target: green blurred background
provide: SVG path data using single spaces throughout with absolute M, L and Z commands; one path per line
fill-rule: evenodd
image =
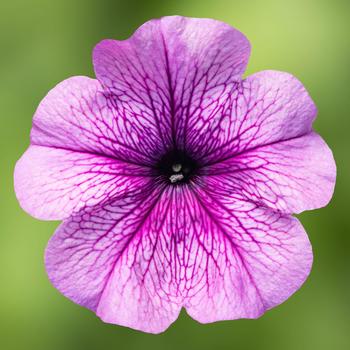
M 286 349 L 350 349 L 350 232 L 349 228 L 350 168 L 348 153 L 350 149 L 350 38 L 350 2 L 346 0 L 242 1 L 183 1 L 150 1 L 116 0 L 112 1 L 64 0 L 51 1 L 37 0 L 2 0 L 0 6 L 0 129 L 1 175 L 0 294 L 0 348 L 4 350 L 17 349 L 53 350 L 126 349 Z M 93 46 L 103 38 L 126 38 L 140 25 L 148 19 L 172 14 L 215 18 L 231 24 L 247 35 L 252 44 L 252 54 L 247 74 L 267 68 L 292 72 L 306 85 L 319 109 L 319 116 L 314 127 L 325 139 L 333 150 L 338 166 L 337 186 L 334 198 L 327 208 L 302 214 L 301 219 L 313 243 L 315 258 L 312 274 L 303 287 L 283 305 L 270 311 L 258 320 L 240 320 L 201 325 L 192 320 L 183 312 L 177 322 L 166 332 L 158 336 L 145 334 L 125 328 L 102 323 L 94 314 L 70 302 L 50 285 L 44 270 L 43 254 L 47 241 L 57 225 L 57 222 L 39 222 L 20 210 L 13 191 L 13 166 L 28 145 L 32 115 L 43 96 L 58 82 L 72 75 L 93 75 L 91 53 Z

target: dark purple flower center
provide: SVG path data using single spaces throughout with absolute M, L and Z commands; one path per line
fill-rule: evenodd
M 191 179 L 195 176 L 199 167 L 197 161 L 190 156 L 186 152 L 179 150 L 175 149 L 167 152 L 161 157 L 156 166 L 157 175 L 162 177 L 168 184 L 176 185 L 185 183 L 189 183 Z

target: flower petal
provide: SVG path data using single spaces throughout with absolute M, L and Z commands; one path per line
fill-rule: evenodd
M 40 104 L 34 116 L 31 134 L 31 144 L 46 146 L 110 156 L 134 163 L 150 165 L 152 161 L 152 156 L 157 154 L 159 143 L 152 134 L 152 130 L 145 124 L 142 132 L 135 129 L 134 118 L 121 103 L 116 110 L 114 102 L 102 88 L 98 81 L 87 77 L 72 77 L 62 82 L 50 91 Z M 139 134 L 147 133 L 148 137 L 140 140 Z
M 261 147 L 243 152 L 236 156 L 203 169 L 203 173 L 208 174 L 205 181 L 214 193 L 218 193 L 234 202 L 237 196 L 243 195 L 258 204 L 287 213 L 299 213 L 303 211 L 324 207 L 330 200 L 334 190 L 336 174 L 336 168 L 332 153 L 320 136 L 313 132 L 304 136 Z
M 103 203 L 112 199 L 116 200 L 121 197 L 142 191 L 152 179 L 147 177 L 147 168 L 119 161 L 115 159 L 97 155 L 41 146 L 31 145 L 17 163 L 15 170 L 15 189 L 17 197 L 23 209 L 36 218 L 47 220 L 57 220 L 65 218 L 85 207 L 92 207 L 99 203 Z
M 145 118 L 153 118 L 164 146 L 167 147 L 176 143 L 177 147 L 184 147 L 190 118 L 197 119 L 204 108 L 214 109 L 220 97 L 228 96 L 234 84 L 240 80 L 246 66 L 250 52 L 250 44 L 243 34 L 226 24 L 215 20 L 188 18 L 177 16 L 148 21 L 138 29 L 130 39 L 123 41 L 105 40 L 98 44 L 94 51 L 94 63 L 97 79 L 116 96 L 116 104 L 123 102 L 138 103 L 137 121 L 141 126 L 148 123 Z
M 187 138 L 191 140 L 190 149 L 195 154 L 206 164 L 226 159 L 252 148 L 287 140 L 305 135 L 311 131 L 313 121 L 316 115 L 316 108 L 311 98 L 301 83 L 290 74 L 276 71 L 263 71 L 250 76 L 236 86 L 229 98 L 224 98 L 217 102 L 220 107 L 213 113 L 203 113 L 208 118 L 194 120 Z
M 249 202 L 238 200 L 234 203 L 226 203 L 224 199 L 201 190 L 197 196 L 197 203 L 188 203 L 188 211 L 192 217 L 192 227 L 186 236 L 186 246 L 190 248 L 193 262 L 186 267 L 186 277 L 191 276 L 187 283 L 187 297 L 184 305 L 189 315 L 200 322 L 204 323 L 242 318 L 258 318 L 267 310 L 283 302 L 295 292 L 303 283 L 309 274 L 312 263 L 312 252 L 310 243 L 303 228 L 297 219 L 265 208 L 260 208 Z
M 55 287 L 60 290 L 63 294 L 77 303 L 93 310 L 105 321 L 153 333 L 158 333 L 166 329 L 178 316 L 181 306 L 167 297 L 165 290 L 159 287 L 160 281 L 167 278 L 164 264 L 170 256 L 164 254 L 158 255 L 154 251 L 158 237 L 151 232 L 161 224 L 159 219 L 164 201 L 160 200 L 162 189 L 158 187 L 153 190 L 147 190 L 131 199 L 125 201 L 124 205 L 111 202 L 93 211 L 74 216 L 62 224 L 51 239 L 46 250 L 46 266 L 49 277 Z
M 229 203 L 201 188 L 192 189 L 182 186 L 158 189 L 152 194 L 140 195 L 138 200 L 128 202 L 125 207 L 111 203 L 98 210 L 73 217 L 62 224 L 48 245 L 46 256 L 47 271 L 52 282 L 62 293 L 76 302 L 93 310 L 105 321 L 157 334 L 166 329 L 177 317 L 183 305 L 192 317 L 201 322 L 211 322 L 219 320 L 246 317 L 252 318 L 260 316 L 264 311 L 282 302 L 300 287 L 309 273 L 312 261 L 312 254 L 310 244 L 304 231 L 297 219 L 255 205 L 243 200 Z

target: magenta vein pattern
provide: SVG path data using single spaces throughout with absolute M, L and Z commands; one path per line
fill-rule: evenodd
M 242 318 L 257 318 L 267 310 L 283 302 L 299 288 L 308 276 L 312 265 L 312 250 L 306 232 L 293 214 L 325 206 L 330 200 L 334 189 L 336 169 L 332 153 L 322 138 L 311 129 L 317 110 L 304 86 L 290 74 L 277 71 L 263 71 L 242 79 L 250 53 L 250 43 L 243 34 L 226 24 L 215 20 L 174 16 L 148 21 L 126 41 L 104 40 L 95 47 L 93 57 L 96 79 L 80 76 L 72 77 L 55 86 L 41 102 L 34 116 L 29 147 L 17 163 L 15 171 L 15 190 L 22 208 L 34 217 L 44 220 L 63 220 L 47 245 L 45 260 L 48 275 L 55 288 L 73 301 L 94 311 L 103 321 L 153 333 L 163 332 L 177 318 L 182 307 L 193 318 L 203 323 Z

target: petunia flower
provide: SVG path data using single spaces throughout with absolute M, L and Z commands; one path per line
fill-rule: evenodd
M 49 279 L 61 293 L 76 303 L 94 311 L 103 321 L 153 333 L 163 332 L 177 317 L 183 307 L 192 318 L 202 323 L 243 318 L 256 318 L 287 299 L 301 286 L 309 274 L 312 263 L 312 248 L 301 223 L 292 214 L 325 206 L 333 194 L 336 169 L 332 154 L 322 138 L 311 130 L 317 109 L 302 84 L 290 74 L 276 71 L 263 71 L 242 79 L 250 52 L 250 43 L 243 34 L 226 24 L 210 19 L 194 19 L 175 16 L 152 20 L 142 26 L 126 41 L 104 40 L 94 48 L 93 61 L 97 79 L 80 76 L 67 79 L 52 89 L 40 104 L 34 116 L 30 145 L 15 167 L 15 190 L 22 208 L 37 219 L 63 221 L 47 245 L 45 262 Z

